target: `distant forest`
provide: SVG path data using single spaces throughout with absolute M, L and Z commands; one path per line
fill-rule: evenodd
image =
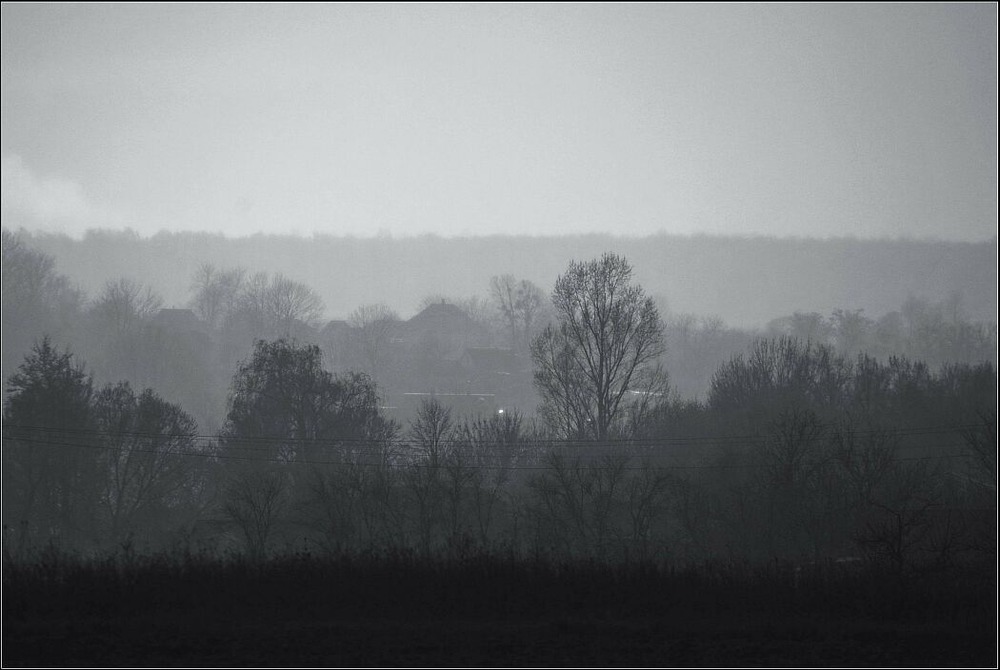
M 429 235 L 411 238 L 308 237 L 255 235 L 238 239 L 205 233 L 162 233 L 146 238 L 132 232 L 90 231 L 80 241 L 64 235 L 21 232 L 26 245 L 55 258 L 56 268 L 91 296 L 99 292 L 107 280 L 125 277 L 146 283 L 163 298 L 165 307 L 183 307 L 191 297 L 191 279 L 202 263 L 281 274 L 314 288 L 325 304 L 327 318 L 344 318 L 360 304 L 385 303 L 405 319 L 415 314 L 426 295 L 487 296 L 490 277 L 508 273 L 531 281 L 548 292 L 569 261 L 591 259 L 609 250 L 627 257 L 635 269 L 635 280 L 669 312 L 719 318 L 733 327 L 760 328 L 773 319 L 797 312 L 829 314 L 836 310 L 861 311 L 872 319 L 898 309 L 911 296 L 935 302 L 958 299 L 964 316 L 974 321 L 997 322 L 997 242 L 969 243 L 944 241 L 831 239 L 657 235 L 646 237 L 621 237 L 610 234 L 549 237 L 499 236 L 468 238 L 443 238 Z
M 609 236 L 446 238 L 427 236 L 410 239 L 259 236 L 236 238 L 200 233 L 162 233 L 145 239 L 130 231 L 91 231 L 82 239 L 4 229 L 3 366 L 4 384 L 42 335 L 73 352 L 100 384 L 126 380 L 138 388 L 151 387 L 193 412 L 201 428 L 213 431 L 222 424 L 230 381 L 238 363 L 250 354 L 254 339 L 289 335 L 321 347 L 326 367 L 337 374 L 360 370 L 374 377 L 385 404 L 404 425 L 426 394 L 479 394 L 463 404 L 453 399 L 458 414 L 476 408 L 474 400 L 494 410 L 506 405 L 533 414 L 538 402 L 527 349 L 531 339 L 553 318 L 549 293 L 568 263 L 616 250 L 631 262 L 635 280 L 655 302 L 664 324 L 663 362 L 673 395 L 681 399 L 704 399 L 718 367 L 749 348 L 756 338 L 786 336 L 832 347 L 842 355 L 905 356 L 936 368 L 951 363 L 996 362 L 996 243 L 784 239 L 662 236 L 631 238 Z M 295 321 L 295 327 L 229 318 L 220 302 L 227 290 L 231 309 L 239 301 L 263 303 L 280 290 L 300 293 L 295 310 L 273 318 Z M 501 277 L 530 288 L 533 314 L 504 314 L 493 282 Z M 454 307 L 436 317 L 426 308 L 437 302 Z

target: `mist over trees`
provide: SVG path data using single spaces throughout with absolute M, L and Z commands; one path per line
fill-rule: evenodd
M 1000 269 L 997 230 L 997 3 L 726 5 L 411 4 L 167 5 L 2 2 L 0 270 L 0 599 L 3 611 L 0 669 L 10 667 L 1000 667 L 997 454 Z
M 48 543 L 84 550 L 115 546 L 127 538 L 150 544 L 194 521 L 188 514 L 203 489 L 196 441 L 197 427 L 192 417 L 148 388 L 137 395 L 126 381 L 94 391 L 93 382 L 69 351 L 57 351 L 48 339 L 42 340 L 10 379 L 4 405 L 4 523 L 7 546 L 17 552 Z
M 533 282 L 547 293 L 569 260 L 596 258 L 608 251 L 626 257 L 636 270 L 635 278 L 653 298 L 665 299 L 670 312 L 718 317 L 739 328 L 761 328 L 771 319 L 798 311 L 828 315 L 837 309 L 862 310 L 870 319 L 898 309 L 910 295 L 937 303 L 959 292 L 969 321 L 995 322 L 997 298 L 996 240 L 974 243 L 898 239 L 871 240 L 657 235 L 638 238 L 597 235 L 549 237 L 518 237 L 442 238 L 428 235 L 405 239 L 333 237 L 255 236 L 232 238 L 203 233 L 162 233 L 145 238 L 131 232 L 91 230 L 79 241 L 63 235 L 23 232 L 19 234 L 30 247 L 54 258 L 60 271 L 94 296 L 107 281 L 123 276 L 142 280 L 164 297 L 166 307 L 181 307 L 190 299 L 190 280 L 204 263 L 283 275 L 312 287 L 324 300 L 329 318 L 344 318 L 358 305 L 384 302 L 404 318 L 414 315 L 426 295 L 461 296 L 475 291 L 488 296 L 491 277 L 507 274 Z
M 26 243 L 22 236 L 3 228 L 2 233 L 2 304 L 3 346 L 2 373 L 5 381 L 30 349 L 35 339 L 44 333 L 58 340 L 72 328 L 81 316 L 84 298 L 81 291 L 73 287 L 68 278 L 56 271 L 56 261 L 51 255 L 38 251 Z
M 798 312 L 767 323 L 766 332 L 773 335 L 785 335 L 817 343 L 833 345 L 837 350 L 853 356 L 864 352 L 879 357 L 902 355 L 918 358 L 935 367 L 955 361 L 995 360 L 997 331 L 995 323 L 969 321 L 961 295 L 956 292 L 937 302 L 910 296 L 897 309 L 875 318 L 865 315 L 863 310 L 835 310 L 827 317 L 814 312 L 806 313 Z
M 379 363 L 382 362 L 391 338 L 398 329 L 399 316 L 385 304 L 363 305 L 352 311 L 348 318 L 348 322 L 354 329 L 357 336 L 355 341 L 360 347 L 365 359 L 366 369 L 372 378 L 377 380 Z
M 545 296 L 540 288 L 527 279 L 518 280 L 511 274 L 491 276 L 490 283 L 490 296 L 500 315 L 510 330 L 509 349 L 528 349 L 538 324 L 542 319 L 546 305 Z
M 313 503 L 324 506 L 324 479 L 330 459 L 354 450 L 360 443 L 375 444 L 391 436 L 397 429 L 379 414 L 375 387 L 365 375 L 356 374 L 339 380 L 323 369 L 320 348 L 314 345 L 297 346 L 284 340 L 269 342 L 258 339 L 251 358 L 240 365 L 233 379 L 226 422 L 220 437 L 219 454 L 224 466 L 224 511 L 240 528 L 252 557 L 262 558 L 272 528 L 287 509 L 298 510 Z M 322 528 L 324 534 L 332 529 Z
M 94 529 L 92 525 L 98 501 L 97 496 L 84 496 L 75 484 L 79 481 L 96 481 L 97 453 L 73 447 L 82 443 L 95 427 L 92 407 L 93 383 L 68 352 L 58 352 L 48 339 L 43 339 L 9 380 L 4 406 L 3 478 L 5 528 L 17 529 L 18 541 L 26 546 L 41 542 L 54 535 L 65 537 L 68 543 L 74 545 L 85 542 Z
M 333 552 L 406 547 L 427 556 L 475 550 L 553 557 L 698 561 L 725 555 L 756 561 L 853 557 L 899 572 L 929 561 L 962 560 L 995 552 L 996 464 L 996 325 L 973 320 L 957 292 L 941 300 L 911 296 L 880 316 L 850 307 L 772 316 L 760 330 L 729 326 L 720 317 L 678 312 L 649 291 L 634 260 L 613 252 L 567 263 L 545 288 L 512 272 L 495 273 L 478 285 L 451 282 L 449 292 L 424 294 L 407 319 L 383 300 L 357 300 L 343 319 L 328 319 L 318 290 L 285 274 L 236 265 L 199 264 L 185 279 L 184 307 L 170 307 L 141 273 L 107 280 L 90 300 L 47 254 L 4 231 L 4 412 L 4 521 L 11 550 L 25 555 L 48 543 L 83 552 L 137 545 L 149 550 L 183 546 L 263 560 L 284 548 L 310 546 Z
M 126 381 L 115 385 L 107 385 L 96 394 L 93 404 L 96 433 L 102 436 L 99 468 L 107 472 L 99 496 L 107 518 L 108 543 L 117 545 L 137 534 L 143 535 L 167 521 L 163 517 L 184 498 L 200 488 L 198 468 L 192 458 L 197 452 L 197 425 L 193 418 L 176 405 L 166 402 L 149 388 L 137 394 Z

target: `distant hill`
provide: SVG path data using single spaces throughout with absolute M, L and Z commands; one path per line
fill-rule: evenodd
M 634 266 L 635 276 L 649 294 L 665 301 L 671 311 L 718 316 L 733 326 L 754 327 L 795 311 L 815 311 L 826 315 L 835 309 L 862 309 L 873 318 L 896 309 L 911 295 L 938 301 L 958 292 L 968 319 L 997 321 L 997 242 L 969 243 L 947 241 L 830 239 L 658 235 L 635 238 L 598 235 L 555 237 L 496 236 L 469 238 L 381 238 L 265 236 L 234 238 L 202 233 L 161 233 L 145 239 L 132 232 L 91 231 L 81 241 L 65 236 L 23 232 L 27 244 L 55 257 L 58 270 L 94 296 L 106 280 L 123 275 L 149 283 L 165 297 L 165 306 L 183 307 L 190 297 L 190 282 L 199 264 L 212 263 L 220 267 L 242 265 L 252 271 L 280 272 L 314 287 L 325 300 L 328 318 L 342 318 L 358 305 L 384 301 L 406 318 L 413 315 L 423 297 L 434 294 L 458 297 L 487 294 L 491 275 L 506 273 L 532 280 L 547 292 L 571 260 L 588 260 L 608 250 L 623 254 Z

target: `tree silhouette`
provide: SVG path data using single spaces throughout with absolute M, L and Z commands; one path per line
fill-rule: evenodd
M 583 263 L 571 262 L 567 272 L 557 279 L 552 298 L 560 322 L 558 327 L 548 326 L 532 343 L 532 357 L 535 364 L 535 383 L 543 399 L 544 409 L 557 429 L 602 440 L 608 437 L 622 417 L 624 409 L 633 402 L 631 395 L 639 402 L 646 402 L 666 392 L 666 378 L 656 361 L 663 352 L 663 328 L 654 301 L 645 295 L 641 287 L 631 283 L 632 269 L 623 257 L 608 252 L 599 259 Z
M 356 331 L 360 347 L 364 355 L 370 373 L 373 379 L 378 379 L 378 368 L 385 354 L 385 350 L 400 321 L 398 314 L 386 305 L 380 303 L 357 307 L 350 315 L 348 321 Z
M 168 508 L 179 492 L 190 485 L 189 476 L 195 464 L 189 456 L 194 452 L 197 426 L 193 418 L 176 405 L 166 402 L 149 388 L 137 394 L 126 381 L 115 385 L 108 385 L 97 394 L 94 404 L 95 419 L 102 436 L 101 460 L 104 479 L 102 502 L 108 514 L 110 540 L 115 543 L 136 530 L 139 523 Z
M 3 515 L 6 526 L 18 529 L 19 540 L 24 546 L 45 539 L 56 539 L 71 544 L 88 536 L 94 521 L 99 489 L 98 452 L 90 441 L 95 432 L 91 404 L 93 390 L 92 381 L 81 366 L 75 365 L 70 352 L 57 352 L 47 337 L 36 345 L 14 375 L 9 379 L 3 415 Z
M 256 453 L 258 457 L 280 462 L 290 462 L 315 458 L 334 448 L 338 440 L 356 440 L 378 432 L 385 422 L 379 413 L 375 387 L 366 375 L 356 374 L 340 378 L 323 369 L 321 351 L 317 345 L 300 345 L 283 339 L 274 341 L 257 340 L 252 356 L 240 366 L 233 379 L 227 419 L 223 432 L 223 446 L 236 449 L 245 442 L 244 448 Z
M 258 340 L 251 357 L 241 365 L 233 379 L 227 420 L 222 432 L 221 446 L 228 470 L 223 511 L 242 527 L 250 554 L 259 557 L 281 513 L 290 505 L 308 502 L 317 492 L 317 484 L 339 464 L 344 464 L 363 441 L 383 444 L 394 433 L 394 424 L 380 416 L 375 386 L 365 374 L 355 374 L 340 378 L 323 369 L 321 351 L 317 345 L 301 345 L 285 340 L 268 341 Z

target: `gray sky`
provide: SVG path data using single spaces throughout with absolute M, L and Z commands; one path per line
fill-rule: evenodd
M 501 5 L 2 4 L 2 152 L 4 224 L 77 233 L 89 227 L 218 231 L 233 235 L 279 232 L 373 235 L 441 234 L 686 233 L 992 239 L 997 231 L 997 4 L 657 4 Z

